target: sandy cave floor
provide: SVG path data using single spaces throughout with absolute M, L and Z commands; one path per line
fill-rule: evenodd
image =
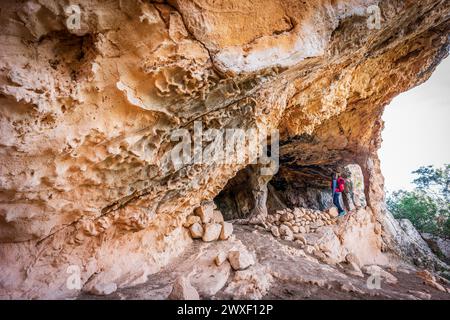
M 392 299 L 419 299 L 414 290 L 431 295 L 431 299 L 450 300 L 450 294 L 442 292 L 426 284 L 416 274 L 417 269 L 409 265 L 405 264 L 395 269 L 385 269 L 398 279 L 397 284 L 389 284 L 382 281 L 380 289 L 369 290 L 366 283 L 368 275 L 363 278 L 348 274 L 344 267 L 327 265 L 303 253 L 298 244 L 292 242 L 275 239 L 269 232 L 247 225 L 235 224 L 234 237 L 226 241 L 207 243 L 200 241 L 195 241 L 178 257 L 158 273 L 151 275 L 146 283 L 127 288 L 121 288 L 107 296 L 98 296 L 82 293 L 77 299 L 166 299 L 171 291 L 173 281 L 180 275 L 190 275 L 208 287 L 221 287 L 214 295 L 205 294 L 203 289 L 193 284 L 199 291 L 201 298 L 206 299 L 245 299 L 249 298 L 293 300 L 314 299 L 354 299 L 369 300 Z M 256 274 L 255 278 L 248 281 L 241 281 L 242 285 L 231 285 L 237 282 L 235 272 L 229 268 L 215 266 L 213 260 L 218 251 L 243 246 L 256 253 L 257 263 L 249 268 L 247 274 Z M 202 281 L 202 277 L 207 277 L 208 281 Z

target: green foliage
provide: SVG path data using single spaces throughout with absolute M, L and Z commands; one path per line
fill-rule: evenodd
M 417 189 L 430 193 L 434 194 L 441 199 L 450 202 L 450 163 L 441 168 L 436 169 L 432 166 L 422 167 L 412 173 L 420 176 L 412 182 L 417 185 Z
M 422 167 L 412 173 L 419 175 L 413 182 L 416 186 L 415 191 L 409 191 L 399 190 L 388 196 L 387 203 L 388 209 L 396 218 L 401 219 L 405 218 L 410 220 L 417 229 L 421 232 L 431 233 L 437 235 L 450 238 L 450 165 L 446 164 L 443 168 L 435 168 L 432 166 Z

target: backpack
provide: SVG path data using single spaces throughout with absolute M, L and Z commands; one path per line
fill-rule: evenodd
M 341 193 L 342 192 L 345 190 L 345 181 L 344 179 L 340 177 L 339 179 L 338 177 L 337 183 L 338 189 Z

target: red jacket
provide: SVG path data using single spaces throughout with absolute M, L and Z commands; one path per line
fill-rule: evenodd
M 338 177 L 337 181 L 336 182 L 336 187 L 334 191 L 335 193 L 339 193 L 344 191 L 345 189 L 345 181 L 342 177 Z M 331 186 L 333 189 L 333 182 L 332 180 L 332 186 Z

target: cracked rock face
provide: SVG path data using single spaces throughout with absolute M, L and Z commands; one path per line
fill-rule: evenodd
M 383 181 L 376 152 L 379 147 L 383 108 L 398 94 L 427 80 L 436 66 L 448 53 L 450 3 L 444 0 L 406 1 L 283 1 L 279 0 L 247 1 L 174 0 L 166 1 L 79 1 L 79 25 L 73 28 L 73 13 L 58 1 L 33 0 L 22 2 L 5 0 L 0 3 L 1 51 L 0 74 L 0 297 L 50 298 L 76 296 L 82 288 L 112 286 L 120 288 L 143 282 L 180 253 L 192 240 L 183 222 L 201 202 L 212 200 L 253 157 L 246 154 L 242 163 L 193 163 L 178 167 L 171 160 L 171 152 L 178 144 L 170 136 L 177 128 L 193 132 L 196 121 L 201 121 L 204 130 L 237 128 L 280 131 L 280 168 L 272 183 L 277 191 L 327 188 L 331 171 L 351 163 L 360 164 L 364 178 L 364 192 L 372 219 L 384 227 L 378 236 L 386 248 L 396 250 L 397 240 L 384 208 Z M 380 13 L 380 28 L 369 28 L 367 8 L 377 3 Z M 203 150 L 214 154 L 214 142 L 201 144 Z M 68 285 L 68 276 L 79 276 L 79 286 Z

